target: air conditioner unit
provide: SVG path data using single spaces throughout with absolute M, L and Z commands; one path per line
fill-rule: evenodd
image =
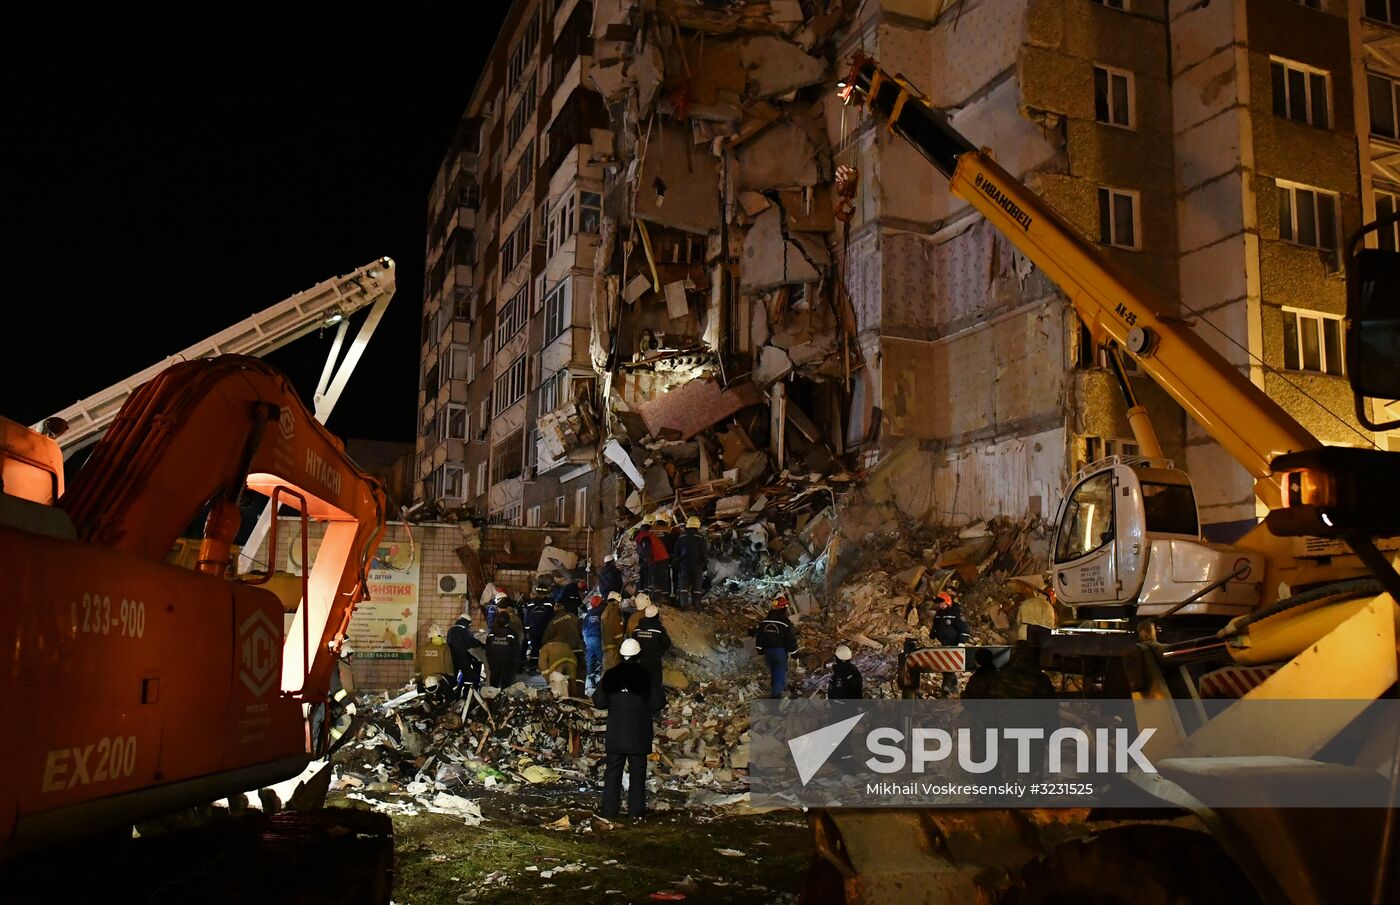
M 466 573 L 447 573 L 439 576 L 438 583 L 438 590 L 440 594 L 449 595 L 467 595 L 469 591 Z

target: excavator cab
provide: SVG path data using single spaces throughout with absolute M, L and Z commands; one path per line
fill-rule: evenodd
M 1051 572 L 1058 599 L 1084 620 L 1121 623 L 1160 614 L 1191 597 L 1193 602 L 1176 610 L 1186 617 L 1234 617 L 1257 605 L 1259 590 L 1248 578 L 1262 575 L 1262 563 L 1236 550 L 1203 540 L 1193 488 L 1188 476 L 1168 460 L 1110 456 L 1081 472 L 1061 507 L 1051 547 Z

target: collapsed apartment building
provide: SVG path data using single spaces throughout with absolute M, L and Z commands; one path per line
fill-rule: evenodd
M 431 197 L 418 500 L 481 521 L 588 529 L 595 557 L 648 511 L 700 515 L 735 546 L 761 548 L 790 564 L 820 552 L 841 529 L 833 502 L 852 488 L 916 521 L 962 523 L 995 516 L 1051 519 L 1076 469 L 1105 455 L 1137 453 L 1113 376 L 1059 290 L 959 198 L 916 151 L 840 100 L 834 87 L 858 50 L 905 76 L 971 140 L 984 145 L 1118 263 L 1180 305 L 1179 315 L 1327 443 L 1396 444 L 1362 430 L 1350 415 L 1340 328 L 1346 290 L 1337 251 L 1363 218 L 1397 203 L 1386 187 L 1397 96 L 1385 73 L 1397 57 L 1388 6 L 1327 0 L 1221 0 L 1208 4 L 1126 0 L 516 0 Z M 1251 479 L 1146 378 L 1128 374 L 1168 454 L 1194 474 L 1206 534 L 1228 540 L 1256 521 Z M 1364 76 L 1371 102 L 1356 100 Z

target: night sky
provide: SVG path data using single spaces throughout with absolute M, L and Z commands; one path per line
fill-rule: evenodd
M 166 57 L 122 48 L 123 57 L 83 56 L 84 66 L 56 59 L 8 80 L 3 205 L 9 236 L 0 348 L 0 414 L 30 424 L 296 292 L 389 254 L 398 263 L 398 292 L 328 425 L 340 436 L 412 441 L 414 432 L 427 192 L 509 3 L 492 0 L 458 5 L 412 23 L 396 12 L 394 23 L 369 33 L 312 33 L 294 49 L 250 48 Z M 334 331 L 303 338 L 268 358 L 292 376 L 307 402 Z

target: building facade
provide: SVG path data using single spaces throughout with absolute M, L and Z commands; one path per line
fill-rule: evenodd
M 670 0 L 516 1 L 432 194 L 418 472 L 423 500 L 451 502 L 493 521 L 613 529 L 659 507 L 723 521 L 817 479 L 885 465 L 885 487 L 910 517 L 954 522 L 999 515 L 1052 517 L 1078 469 L 1103 456 L 1138 452 L 1113 375 L 1060 290 L 959 198 L 913 148 L 837 98 L 835 84 L 858 51 L 907 78 L 973 142 L 984 146 L 1125 270 L 1155 289 L 1187 324 L 1325 443 L 1398 445 L 1357 425 L 1345 376 L 1343 246 L 1361 222 L 1400 203 L 1400 0 L 796 0 L 741 7 Z M 1258 520 L 1251 478 L 1130 361 L 1129 381 L 1151 413 L 1166 454 L 1192 473 L 1207 535 L 1230 540 Z M 802 531 L 806 516 L 769 519 Z M 1398 246 L 1400 229 L 1378 239 Z
M 587 528 L 599 506 L 592 452 L 596 439 L 596 379 L 587 355 L 587 316 L 599 213 L 601 176 L 591 142 L 591 130 L 606 123 L 598 96 L 581 86 L 590 65 L 592 5 L 588 0 L 516 0 L 430 192 L 418 444 L 418 503 L 499 524 Z

